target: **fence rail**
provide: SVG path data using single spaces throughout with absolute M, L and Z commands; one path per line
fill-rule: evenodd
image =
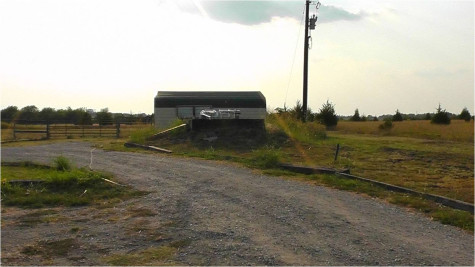
M 39 137 L 48 139 L 53 138 L 59 138 L 63 137 L 67 138 L 78 137 L 114 137 L 119 138 L 124 129 L 125 133 L 129 133 L 133 130 L 151 126 L 150 124 L 125 122 L 123 123 L 110 123 L 107 125 L 93 124 L 95 125 L 76 125 L 67 123 L 55 122 L 54 123 L 33 121 L 29 122 L 22 121 L 13 123 L 11 128 L 13 140 L 15 140 L 20 136 L 29 135 L 31 139 L 39 139 L 35 136 L 42 135 Z

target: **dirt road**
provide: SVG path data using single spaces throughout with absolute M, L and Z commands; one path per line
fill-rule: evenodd
M 113 254 L 130 254 L 171 241 L 181 242 L 174 261 L 180 264 L 203 265 L 474 265 L 473 236 L 454 227 L 444 225 L 404 209 L 356 194 L 258 174 L 246 169 L 227 164 L 201 160 L 176 158 L 171 156 L 103 151 L 97 148 L 93 153 L 92 168 L 113 173 L 118 181 L 152 193 L 139 198 L 122 202 L 107 208 L 56 208 L 56 219 L 42 221 L 32 226 L 18 224 L 30 211 L 13 208 L 4 209 L 2 213 L 2 264 L 26 264 L 97 265 L 105 264 L 104 259 Z M 60 155 L 68 157 L 78 166 L 90 165 L 91 145 L 83 142 L 75 142 L 28 147 L 2 147 L 2 161 L 30 160 L 49 164 L 53 158 Z M 62 256 L 47 259 L 21 252 L 24 247 L 39 242 L 66 238 L 74 239 L 75 249 Z M 153 211 L 143 215 L 138 211 Z

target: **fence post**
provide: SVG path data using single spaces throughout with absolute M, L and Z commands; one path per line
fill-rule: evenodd
M 14 123 L 13 126 L 13 138 L 15 141 L 16 137 L 16 123 Z
M 101 133 L 101 124 L 99 122 L 99 132 L 100 138 L 102 136 Z
M 84 137 L 84 130 L 85 124 L 83 124 L 82 127 L 82 137 Z
M 116 138 L 119 138 L 120 136 L 120 124 L 118 121 L 116 124 Z
M 46 138 L 49 139 L 50 139 L 50 125 L 48 122 L 46 125 Z
M 337 159 L 338 155 L 340 147 L 340 146 L 341 145 L 337 144 L 335 155 L 334 160 L 335 162 Z

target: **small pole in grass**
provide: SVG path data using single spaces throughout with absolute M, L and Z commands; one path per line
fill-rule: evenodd
M 334 160 L 335 162 L 337 159 L 338 155 L 340 147 L 340 146 L 341 145 L 337 144 L 335 155 Z

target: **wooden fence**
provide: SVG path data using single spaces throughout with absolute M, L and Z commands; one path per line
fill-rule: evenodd
M 29 137 L 39 135 L 43 138 L 49 139 L 52 138 L 62 138 L 85 137 L 113 137 L 120 138 L 121 124 L 119 123 L 104 125 L 94 124 L 96 125 L 78 125 L 63 123 L 48 123 L 44 124 L 36 123 L 13 123 L 13 139 L 17 139 L 21 135 L 28 134 Z

